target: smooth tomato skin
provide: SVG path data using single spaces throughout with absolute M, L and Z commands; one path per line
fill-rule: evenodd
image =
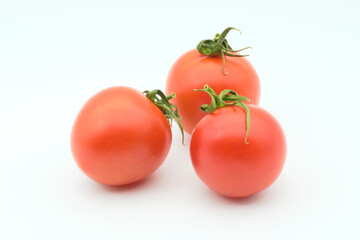
M 248 60 L 244 57 L 229 57 L 225 56 L 226 61 L 225 68 L 226 76 L 222 70 L 223 62 L 221 57 L 209 57 L 201 55 L 195 48 L 182 55 L 173 65 L 168 75 L 165 91 L 167 95 L 175 91 L 176 97 L 170 101 L 179 108 L 179 113 L 182 117 L 182 124 L 186 132 L 191 134 L 195 126 L 205 114 L 200 110 L 200 106 L 204 104 L 210 104 L 211 99 L 207 93 L 201 92 L 195 92 L 194 89 L 202 89 L 206 83 L 212 87 L 215 92 L 219 94 L 223 89 L 232 89 L 240 95 L 249 98 L 252 104 L 258 104 L 260 97 L 260 82 L 257 74 L 255 70 Z
M 155 171 L 162 163 L 166 157 L 169 151 L 172 139 L 171 130 L 168 121 L 161 111 L 149 100 L 141 93 L 134 89 L 127 87 L 111 87 L 98 93 L 88 100 L 82 108 L 77 117 L 74 123 L 71 135 L 71 147 L 74 158 L 77 164 L 86 175 L 97 182 L 108 185 L 122 185 L 132 183 L 143 179 Z
M 229 197 L 246 197 L 259 192 L 270 186 L 279 176 L 283 167 L 286 155 L 286 142 L 284 133 L 279 123 L 273 116 L 263 109 L 255 105 L 247 104 L 250 111 L 250 129 L 248 137 L 249 144 L 245 144 L 244 140 L 246 131 L 245 110 L 239 107 L 227 107 L 221 108 L 206 116 L 198 123 L 192 134 L 190 145 L 190 152 L 193 166 L 198 176 L 209 188 L 222 195 Z

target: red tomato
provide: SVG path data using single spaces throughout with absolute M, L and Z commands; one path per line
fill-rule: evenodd
M 190 152 L 193 166 L 197 174 L 204 183 L 211 189 L 220 194 L 230 197 L 245 197 L 254 194 L 263 190 L 270 186 L 278 177 L 283 167 L 286 154 L 286 140 L 282 129 L 279 123 L 273 116 L 263 109 L 255 105 L 247 104 L 250 111 L 250 127 L 247 140 L 249 144 L 245 144 L 246 122 L 245 110 L 237 106 L 232 106 L 220 108 L 204 117 L 197 125 L 192 134 L 190 145 Z
M 257 74 L 255 70 L 248 60 L 244 57 L 233 57 L 225 56 L 226 63 L 225 70 L 228 74 L 223 74 L 223 61 L 221 56 L 217 57 L 212 57 L 204 56 L 195 49 L 184 54 L 175 62 L 170 71 L 167 79 L 166 88 L 166 95 L 174 91 L 177 97 L 170 101 L 177 106 L 182 117 L 182 124 L 186 132 L 190 134 L 195 126 L 205 114 L 200 109 L 201 104 L 209 104 L 211 100 L 209 96 L 205 93 L 197 93 L 192 90 L 201 88 L 206 84 L 210 85 L 216 92 L 220 92 L 225 89 L 232 89 L 240 95 L 244 96 L 250 99 L 252 104 L 258 104 L 260 97 L 260 82 Z
M 76 162 L 82 171 L 92 179 L 100 183 L 110 185 L 122 185 L 138 181 L 146 177 L 155 171 L 162 163 L 166 157 L 169 151 L 172 139 L 171 130 L 167 119 L 159 108 L 140 92 L 134 89 L 127 87 L 111 87 L 98 93 L 89 100 L 85 104 L 78 115 L 73 126 L 71 137 L 71 149 Z

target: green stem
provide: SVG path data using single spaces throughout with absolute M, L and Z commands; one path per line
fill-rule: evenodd
M 173 120 L 175 120 L 177 124 L 178 125 L 182 135 L 182 144 L 185 145 L 184 142 L 184 133 L 182 125 L 180 121 L 181 121 L 181 116 L 179 115 L 177 106 L 169 102 L 169 100 L 174 98 L 176 97 L 175 93 L 173 93 L 167 96 L 160 90 L 156 89 L 151 91 L 147 91 L 147 90 L 143 92 L 148 99 L 152 102 L 160 109 L 167 119 L 171 127 L 172 125 Z
M 207 85 L 206 86 L 205 84 L 204 89 L 194 89 L 194 91 L 203 91 L 209 94 L 212 100 L 210 104 L 211 105 L 205 104 L 200 107 L 203 112 L 210 113 L 214 112 L 217 109 L 228 106 L 238 106 L 244 108 L 246 115 L 246 125 L 245 144 L 248 144 L 247 137 L 248 139 L 248 135 L 250 128 L 250 111 L 248 107 L 243 101 L 251 102 L 248 98 L 238 95 L 235 91 L 228 89 L 224 90 L 218 95 L 216 94 L 214 90 Z
M 252 47 L 248 47 L 238 50 L 233 50 L 228 43 L 226 39 L 227 34 L 232 30 L 235 30 L 241 33 L 241 31 L 237 29 L 232 27 L 227 27 L 221 34 L 217 33 L 214 39 L 209 39 L 203 40 L 197 45 L 197 49 L 199 53 L 210 57 L 217 57 L 221 56 L 223 60 L 223 71 L 224 75 L 229 73 L 225 73 L 225 54 L 226 56 L 235 57 L 245 57 L 249 55 L 242 55 L 230 54 L 232 53 L 239 52 L 250 48 Z

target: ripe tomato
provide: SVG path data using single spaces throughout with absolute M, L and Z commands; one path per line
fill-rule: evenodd
M 74 123 L 71 135 L 71 147 L 73 155 L 77 164 L 84 173 L 92 179 L 100 183 L 110 185 L 122 185 L 138 181 L 146 177 L 155 171 L 162 163 L 166 157 L 169 151 L 172 139 L 171 130 L 167 119 L 161 110 L 143 94 L 134 89 L 127 87 L 111 87 L 100 92 L 87 101 L 79 113 Z
M 244 96 L 250 99 L 252 104 L 258 104 L 260 97 L 260 82 L 256 71 L 247 59 L 243 57 L 231 57 L 225 56 L 226 64 L 225 69 L 228 74 L 224 74 L 222 70 L 223 62 L 222 57 L 209 57 L 201 55 L 195 48 L 180 57 L 173 65 L 168 75 L 165 92 L 168 94 L 175 91 L 177 97 L 171 101 L 177 106 L 182 117 L 182 124 L 186 132 L 190 134 L 197 123 L 206 114 L 200 111 L 200 105 L 211 102 L 209 96 L 205 93 L 197 93 L 192 90 L 201 88 L 206 84 L 210 85 L 216 92 L 220 92 L 225 89 L 231 89 L 235 91 L 240 95 Z
M 228 27 L 220 34 L 216 34 L 214 39 L 207 39 L 200 42 L 197 47 L 181 56 L 173 65 L 168 75 L 166 87 L 166 93 L 175 92 L 178 97 L 172 101 L 177 106 L 182 117 L 182 123 L 186 132 L 190 134 L 197 123 L 205 114 L 200 111 L 200 105 L 206 103 L 210 103 L 210 98 L 205 94 L 200 94 L 193 92 L 193 89 L 197 89 L 207 84 L 211 85 L 217 93 L 225 89 L 231 89 L 241 95 L 250 99 L 252 104 L 258 104 L 260 97 L 260 84 L 259 79 L 255 70 L 245 56 L 240 54 L 241 51 L 251 47 L 247 47 L 239 50 L 233 50 L 226 39 L 227 34 L 232 30 L 241 31 L 232 27 Z
M 245 197 L 254 194 L 263 190 L 270 186 L 278 177 L 283 167 L 286 154 L 286 143 L 283 131 L 279 123 L 273 116 L 263 109 L 255 105 L 247 104 L 250 114 L 250 127 L 247 139 L 248 145 L 244 141 L 246 133 L 246 114 L 243 108 L 236 106 L 229 106 L 218 109 L 204 117 L 197 125 L 194 130 L 191 138 L 190 147 L 190 153 L 194 169 L 201 180 L 211 189 L 220 194 L 230 197 Z

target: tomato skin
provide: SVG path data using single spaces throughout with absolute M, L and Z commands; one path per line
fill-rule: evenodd
M 279 123 L 273 116 L 263 109 L 255 105 L 247 104 L 249 108 L 251 118 L 248 139 L 249 144 L 245 144 L 246 123 L 245 109 L 236 106 L 220 108 L 204 117 L 197 125 L 192 134 L 190 145 L 190 152 L 193 166 L 198 176 L 209 188 L 222 195 L 230 197 L 246 197 L 261 191 L 270 186 L 278 177 L 283 167 L 286 155 L 286 142 L 284 133 Z
M 182 124 L 186 132 L 190 134 L 195 126 L 205 114 L 200 109 L 201 104 L 210 104 L 211 99 L 207 93 L 192 91 L 195 89 L 202 89 L 205 84 L 211 86 L 215 92 L 219 93 L 225 89 L 232 89 L 240 95 L 249 98 L 252 104 L 258 104 L 260 97 L 260 82 L 257 73 L 248 60 L 244 57 L 231 57 L 225 56 L 226 61 L 225 68 L 226 76 L 222 70 L 223 62 L 221 57 L 209 57 L 201 55 L 195 48 L 182 55 L 173 65 L 168 75 L 166 86 L 166 95 L 175 92 L 177 98 L 170 100 L 178 107 L 179 112 L 182 117 Z
M 148 99 L 141 93 L 134 89 L 127 87 L 111 87 L 98 93 L 88 100 L 82 108 L 77 117 L 74 123 L 71 135 L 71 147 L 74 158 L 77 164 L 86 175 L 97 182 L 108 185 L 122 185 L 132 183 L 140 180 L 146 177 L 155 171 L 162 163 L 166 157 L 169 151 L 172 139 L 171 130 L 168 121 L 161 111 Z

